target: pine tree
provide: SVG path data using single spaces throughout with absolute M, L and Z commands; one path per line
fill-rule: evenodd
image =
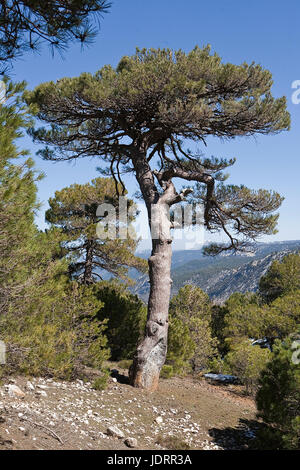
M 174 366 L 174 371 L 178 371 L 189 366 L 194 372 L 198 372 L 207 368 L 211 359 L 216 356 L 216 347 L 217 343 L 216 339 L 212 337 L 211 322 L 211 311 L 212 307 L 208 296 L 198 287 L 190 285 L 186 285 L 179 290 L 177 295 L 173 297 L 170 303 L 170 326 L 167 361 Z
M 224 331 L 225 341 L 228 346 L 233 346 L 241 342 L 243 338 L 261 339 L 265 338 L 271 347 L 276 339 L 284 339 L 290 334 L 294 333 L 300 323 L 300 291 L 299 289 L 278 298 L 269 304 L 263 304 L 257 295 L 250 293 L 245 295 L 241 294 L 233 294 L 228 300 L 225 305 L 227 312 L 224 319 L 225 325 Z
M 103 304 L 80 286 L 70 282 L 67 275 L 67 263 L 62 257 L 59 241 L 61 237 L 60 231 L 54 227 L 44 233 L 39 231 L 34 222 L 35 211 L 38 209 L 36 181 L 42 176 L 35 170 L 31 159 L 27 157 L 27 152 L 18 149 L 17 140 L 31 123 L 30 110 L 20 101 L 20 94 L 24 91 L 25 83 L 15 84 L 6 80 L 7 86 L 6 101 L 0 104 L 0 291 L 0 337 L 7 345 L 7 364 L 0 372 L 17 373 L 54 375 L 65 378 L 74 378 L 85 365 L 101 368 L 103 361 L 109 357 L 106 338 L 104 334 L 106 321 L 95 320 L 95 316 Z
M 63 247 L 71 261 L 69 268 L 72 276 L 87 285 L 102 279 L 103 270 L 123 279 L 128 279 L 126 275 L 129 267 L 145 270 L 146 265 L 144 260 L 135 256 L 138 240 L 133 237 L 122 239 L 118 238 L 111 240 L 107 238 L 103 239 L 99 238 L 97 228 L 99 224 L 105 224 L 105 215 L 98 215 L 97 209 L 102 204 L 109 204 L 118 211 L 119 207 L 118 190 L 115 186 L 114 180 L 109 178 L 96 178 L 89 183 L 81 185 L 75 184 L 56 192 L 54 197 L 49 200 L 50 209 L 46 213 L 46 221 L 62 231 L 64 241 Z M 129 212 L 127 218 L 129 225 L 134 221 L 134 213 L 133 200 L 125 200 Z M 116 219 L 115 229 L 118 229 Z M 105 235 L 105 225 L 102 231 Z
M 256 398 L 257 407 L 259 417 L 269 426 L 261 431 L 260 436 L 261 446 L 265 449 L 280 449 L 299 450 L 300 444 L 300 370 L 299 361 L 293 361 L 293 354 L 297 355 L 297 360 L 299 357 L 299 335 L 294 337 L 298 339 L 298 354 L 293 353 L 293 345 L 294 341 L 293 337 L 288 338 L 282 342 L 277 342 L 271 359 L 261 376 L 259 389 Z
M 138 346 L 130 376 L 132 385 L 153 390 L 157 387 L 160 370 L 165 361 L 167 350 L 168 314 L 171 284 L 171 235 L 170 208 L 191 194 L 191 188 L 176 189 L 178 180 L 195 185 L 194 199 L 204 205 L 204 224 L 207 230 L 214 232 L 225 231 L 229 244 L 214 244 L 205 252 L 213 254 L 226 250 L 244 249 L 248 242 L 260 235 L 274 233 L 278 216 L 274 213 L 283 201 L 278 193 L 261 189 L 254 191 L 243 186 L 225 185 L 224 170 L 234 164 L 234 159 L 207 158 L 199 151 L 189 151 L 188 140 L 205 146 L 210 136 L 227 139 L 258 134 L 274 134 L 289 129 L 290 121 L 285 98 L 276 99 L 271 95 L 272 78 L 270 72 L 253 63 L 238 65 L 223 63 L 217 54 L 211 54 L 208 47 L 201 49 L 197 47 L 188 53 L 162 49 L 138 50 L 134 56 L 122 58 L 116 69 L 107 65 L 94 74 L 84 73 L 76 78 L 65 78 L 56 83 L 44 83 L 26 96 L 27 101 L 38 105 L 37 116 L 51 126 L 31 132 L 34 138 L 47 146 L 41 153 L 46 159 L 63 160 L 87 156 L 101 158 L 109 171 L 119 179 L 124 171 L 135 175 L 147 208 L 149 223 L 153 230 L 152 251 L 149 261 L 150 275 L 150 294 L 148 306 L 148 318 L 145 338 Z M 155 215 L 151 213 L 154 205 Z
M 31 123 L 29 109 L 21 103 L 20 96 L 26 87 L 24 82 L 15 84 L 5 79 L 6 85 L 6 101 L 0 104 L 0 313 L 6 310 L 8 304 L 14 296 L 18 296 L 25 282 L 24 270 L 32 254 L 28 248 L 32 240 L 37 235 L 37 230 L 34 224 L 34 213 L 38 206 L 36 195 L 36 181 L 42 176 L 33 169 L 33 161 L 29 158 L 25 159 L 27 152 L 18 149 L 16 142 L 22 135 L 22 130 L 26 129 Z
M 105 281 L 92 285 L 93 295 L 104 304 L 97 314 L 97 318 L 101 321 L 107 320 L 107 327 L 106 334 L 108 341 L 108 345 L 111 352 L 111 360 L 117 361 L 121 360 L 132 359 L 135 351 L 136 345 L 143 335 L 145 327 L 147 313 L 145 305 L 137 296 L 132 294 L 124 285 L 114 280 L 115 281 Z
M 270 267 L 265 275 L 260 279 L 259 288 L 260 293 L 266 302 L 270 302 L 274 300 L 278 297 L 300 289 L 300 254 L 289 254 L 284 257 L 282 261 L 275 260 Z
M 59 3 L 53 0 L 45 2 L 35 1 L 6 0 L 1 2 L 0 11 L 0 64 L 7 65 L 7 63 L 27 50 L 34 50 L 42 43 L 50 44 L 52 51 L 56 48 L 62 51 L 72 42 L 77 41 L 81 42 L 82 44 L 90 42 L 94 37 L 96 33 L 96 24 L 93 19 L 97 20 L 110 7 L 110 3 L 105 0 L 60 0 Z

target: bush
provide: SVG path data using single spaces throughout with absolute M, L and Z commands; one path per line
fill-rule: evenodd
M 207 368 L 211 359 L 217 355 L 216 345 L 218 341 L 211 335 L 211 305 L 208 296 L 199 288 L 191 285 L 187 285 L 180 289 L 177 295 L 172 298 L 170 305 L 169 327 L 168 350 L 167 359 L 166 363 L 173 366 L 174 373 L 182 373 L 203 370 Z
M 227 372 L 237 376 L 245 386 L 247 394 L 252 394 L 256 392 L 258 386 L 260 374 L 270 359 L 272 353 L 267 349 L 262 349 L 258 346 L 252 346 L 249 340 L 246 338 L 233 346 L 231 351 L 225 356 L 225 368 L 227 368 Z
M 164 365 L 161 370 L 160 375 L 161 378 L 166 379 L 171 378 L 174 374 L 173 366 L 169 365 Z
M 103 375 L 104 376 L 98 377 L 93 381 L 92 386 L 93 389 L 99 391 L 105 390 L 107 388 L 109 373 L 105 371 Z
M 178 318 L 170 314 L 169 317 L 168 350 L 166 361 L 166 365 L 171 365 L 174 374 L 179 374 L 191 371 L 190 359 L 192 358 L 195 348 L 194 343 L 191 338 L 188 326 L 183 324 L 183 322 Z
M 10 312 L 6 315 L 2 316 L 0 322 L 0 331 L 1 337 L 7 345 L 7 363 L 4 368 L 4 373 L 21 373 L 33 375 L 52 376 L 63 379 L 73 379 L 82 375 L 85 366 L 101 369 L 104 362 L 109 356 L 109 350 L 107 346 L 107 340 L 104 334 L 106 327 L 106 321 L 100 322 L 95 318 L 101 304 L 92 297 L 88 289 L 81 287 L 75 282 L 65 282 L 61 279 L 56 283 L 46 286 L 49 290 L 43 297 L 37 298 L 31 293 L 32 308 L 20 317 L 14 312 Z
M 225 327 L 224 334 L 226 338 L 225 343 L 229 346 L 239 342 L 242 337 L 255 338 L 266 338 L 271 346 L 276 338 L 283 339 L 296 330 L 300 322 L 300 290 L 295 290 L 294 292 L 285 294 L 268 304 L 264 304 L 260 303 L 259 298 L 254 294 L 233 294 L 226 303 L 226 307 L 229 311 L 225 316 Z
M 116 361 L 124 359 L 132 359 L 137 345 L 144 332 L 146 321 L 147 311 L 146 307 L 143 303 L 137 296 L 130 293 L 124 285 L 116 281 L 104 281 L 94 286 L 94 294 L 99 301 L 102 302 L 102 308 L 98 311 L 97 318 L 101 321 L 107 320 L 107 329 L 106 333 L 108 341 L 108 345 L 111 351 L 111 360 Z
M 259 383 L 259 389 L 256 396 L 258 415 L 266 425 L 259 434 L 258 438 L 260 446 L 267 449 L 300 449 L 300 365 L 293 362 L 292 358 L 298 354 L 292 350 L 293 338 L 289 338 L 282 342 L 276 341 L 272 358 L 262 373 Z
M 284 257 L 281 262 L 275 260 L 270 267 L 265 275 L 260 279 L 259 288 L 260 293 L 266 302 L 270 302 L 284 295 L 292 293 L 296 290 L 300 290 L 300 255 L 291 253 Z

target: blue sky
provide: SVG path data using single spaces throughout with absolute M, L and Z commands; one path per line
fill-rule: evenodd
M 292 130 L 276 136 L 261 136 L 224 143 L 214 139 L 207 149 L 207 154 L 222 157 L 236 157 L 237 161 L 231 172 L 230 182 L 256 188 L 275 189 L 286 198 L 280 210 L 279 233 L 267 239 L 271 241 L 277 240 L 300 239 L 300 219 L 299 215 L 300 187 L 299 131 L 300 127 L 300 105 L 292 104 L 292 82 L 300 79 L 300 58 L 299 54 L 300 34 L 299 22 L 300 14 L 300 0 L 253 0 L 247 3 L 236 0 L 216 0 L 209 2 L 198 0 L 153 0 L 149 1 L 135 0 L 114 0 L 110 12 L 103 17 L 100 33 L 92 46 L 82 52 L 79 45 L 70 47 L 63 61 L 58 54 L 53 58 L 46 47 L 37 55 L 27 54 L 15 63 L 12 78 L 16 80 L 26 80 L 30 89 L 44 81 L 55 80 L 65 76 L 76 76 L 85 71 L 94 72 L 106 64 L 116 65 L 122 56 L 133 54 L 136 47 L 165 47 L 189 51 L 197 44 L 201 46 L 208 44 L 227 62 L 238 63 L 255 61 L 271 71 L 274 79 L 273 93 L 276 97 L 284 95 L 288 98 L 288 106 L 292 119 Z M 39 226 L 43 226 L 44 211 L 47 207 L 47 200 L 56 190 L 76 182 L 81 183 L 87 182 L 98 175 L 96 171 L 99 161 L 86 159 L 71 163 L 56 163 L 46 162 L 36 157 L 37 167 L 43 170 L 47 176 L 39 185 L 39 197 L 44 205 L 37 219 Z M 127 181 L 129 193 L 135 192 L 137 187 L 133 177 Z M 23 143 L 35 154 L 36 148 L 26 137 Z

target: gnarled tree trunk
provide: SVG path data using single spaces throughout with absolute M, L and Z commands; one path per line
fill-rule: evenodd
M 157 388 L 160 372 L 166 358 L 168 333 L 168 316 L 171 286 L 172 282 L 171 277 L 172 238 L 171 237 L 170 206 L 183 198 L 176 193 L 174 185 L 171 181 L 160 181 L 159 174 L 155 174 L 164 191 L 161 195 L 155 186 L 153 174 L 146 159 L 140 153 L 135 161 L 135 172 L 147 207 L 152 239 L 152 252 L 148 261 L 149 267 L 150 293 L 148 303 L 148 311 L 145 336 L 137 349 L 129 372 L 131 385 L 153 391 Z
M 168 326 L 168 315 L 171 285 L 171 259 L 172 255 L 170 231 L 170 224 L 168 216 L 169 206 L 158 203 L 155 208 L 155 221 L 152 213 L 152 229 L 158 237 L 157 239 L 152 239 L 152 252 L 148 261 L 149 265 L 150 292 L 148 304 L 148 313 L 145 336 L 142 342 L 138 346 L 130 372 L 131 384 L 136 387 L 141 387 L 153 391 L 157 388 L 160 372 L 166 358 L 167 350 Z

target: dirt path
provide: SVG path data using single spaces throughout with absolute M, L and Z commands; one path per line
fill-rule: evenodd
M 155 394 L 135 389 L 127 384 L 125 375 L 116 375 L 116 378 L 111 378 L 108 388 L 104 391 L 93 390 L 90 383 L 79 381 L 71 383 L 33 377 L 28 384 L 28 378 L 20 377 L 4 381 L 0 389 L 0 449 L 128 449 L 124 441 L 129 437 L 137 439 L 136 449 L 144 449 L 188 448 L 195 449 L 242 449 L 247 447 L 255 429 L 255 407 L 253 401 L 239 397 L 232 390 L 210 385 L 203 381 L 195 381 L 189 378 L 176 378 L 161 380 L 159 389 Z M 107 435 L 107 429 L 114 425 L 125 435 L 121 438 Z M 14 396 L 12 390 L 17 385 L 26 395 L 22 398 Z

